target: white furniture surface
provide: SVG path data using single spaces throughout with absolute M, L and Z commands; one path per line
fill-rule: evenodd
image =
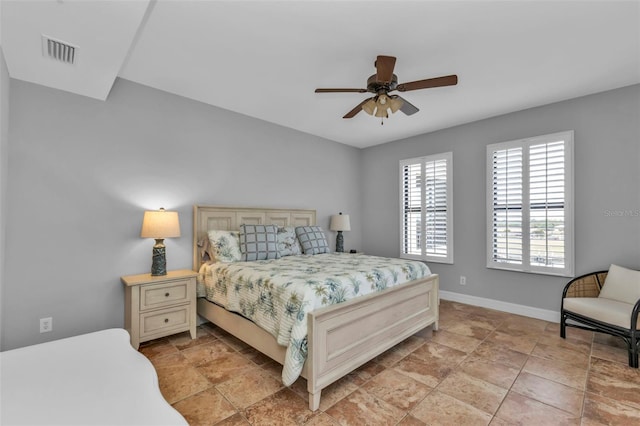
M 429 326 L 434 330 L 438 329 L 439 275 L 433 274 L 427 277 L 399 285 L 378 293 L 364 296 L 313 311 L 308 316 L 308 355 L 301 376 L 307 379 L 307 390 L 309 394 L 309 407 L 313 412 L 319 408 L 322 390 L 375 357 L 419 331 Z M 279 226 L 308 226 L 316 224 L 316 210 L 260 209 L 237 207 L 223 207 L 194 205 L 194 269 L 199 271 L 202 261 L 198 240 L 206 238 L 208 230 L 237 230 L 241 224 L 273 224 Z M 286 348 L 277 344 L 273 336 L 244 317 L 228 311 L 204 298 L 199 298 L 197 302 L 198 314 L 280 363 L 284 363 Z
M 189 270 L 168 271 L 164 276 L 153 276 L 149 273 L 121 277 L 121 281 L 125 286 L 125 329 L 131 334 L 131 345 L 137 350 L 140 343 L 185 331 L 189 331 L 192 339 L 196 339 L 196 279 L 197 273 Z
M 149 360 L 131 347 L 128 333 L 122 329 L 110 329 L 97 332 L 7 351 L 0 353 L 0 424 L 5 425 L 186 425 L 187 421 L 161 396 L 156 372 Z

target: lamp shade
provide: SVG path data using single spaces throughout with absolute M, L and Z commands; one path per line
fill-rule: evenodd
M 350 231 L 350 222 L 349 215 L 344 215 L 341 213 L 338 215 L 332 215 L 330 223 L 330 230 L 335 231 Z
M 180 229 L 178 213 L 171 211 L 166 211 L 162 208 L 157 211 L 145 211 L 144 214 L 141 235 L 142 238 L 149 238 L 160 239 L 176 237 L 180 237 Z

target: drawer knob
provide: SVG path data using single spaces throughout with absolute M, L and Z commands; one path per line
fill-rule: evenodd
M 170 294 L 168 291 L 166 294 L 165 292 L 165 297 L 169 297 L 170 295 Z
M 170 322 L 169 321 L 169 319 L 167 318 L 163 321 L 166 323 Z

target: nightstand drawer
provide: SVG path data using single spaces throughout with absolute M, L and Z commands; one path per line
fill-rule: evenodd
M 144 337 L 148 335 L 170 331 L 174 329 L 184 329 L 189 327 L 190 323 L 190 305 L 184 305 L 184 306 L 141 314 L 140 323 L 140 336 Z
M 189 301 L 188 280 L 181 280 L 159 285 L 158 284 L 143 286 L 141 287 L 140 302 L 140 311 L 144 310 L 161 307 L 163 306 L 174 305 Z

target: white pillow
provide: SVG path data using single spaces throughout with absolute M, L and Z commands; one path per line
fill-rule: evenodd
M 640 298 L 640 271 L 633 270 L 612 264 L 609 269 L 605 282 L 600 292 L 599 297 L 615 300 L 626 303 L 635 304 Z
M 208 233 L 210 244 L 215 257 L 214 261 L 228 263 L 241 261 L 240 241 L 239 238 L 239 232 L 235 231 L 211 230 Z
M 302 254 L 302 249 L 299 241 L 298 241 L 294 227 L 279 227 L 277 235 L 278 251 L 280 257 L 283 257 L 293 255 L 298 255 Z

